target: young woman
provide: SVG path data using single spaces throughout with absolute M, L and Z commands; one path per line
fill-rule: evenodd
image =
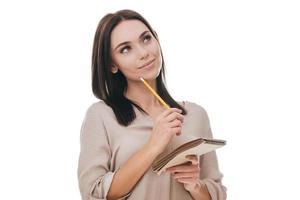
M 208 115 L 200 105 L 188 101 L 178 102 L 173 99 L 167 90 L 165 84 L 165 65 L 157 34 L 140 14 L 131 10 L 121 10 L 112 14 L 108 14 L 102 18 L 97 28 L 94 40 L 92 60 L 92 87 L 94 95 L 100 100 L 89 107 L 86 113 L 81 129 L 81 149 L 78 170 L 79 187 L 83 200 L 116 199 L 147 200 L 182 200 L 197 199 L 205 200 L 209 199 L 218 200 L 226 199 L 226 188 L 221 184 L 222 174 L 218 168 L 216 153 L 212 152 L 198 157 L 194 155 L 187 157 L 190 162 L 167 169 L 159 176 L 152 170 L 151 165 L 157 156 L 176 143 L 198 137 L 212 138 Z M 166 109 L 160 103 L 148 90 L 140 79 L 142 76 L 171 108 Z

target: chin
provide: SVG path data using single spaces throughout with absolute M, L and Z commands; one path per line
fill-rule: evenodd
M 161 71 L 156 69 L 158 68 L 154 68 L 154 69 L 146 73 L 142 73 L 141 75 L 144 79 L 149 80 L 154 80 L 159 76 L 160 72 Z

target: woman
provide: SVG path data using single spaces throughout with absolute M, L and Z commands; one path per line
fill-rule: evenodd
M 212 135 L 207 114 L 203 108 L 195 103 L 186 101 L 181 103 L 174 100 L 168 92 L 164 84 L 165 76 L 164 62 L 157 34 L 140 14 L 130 10 L 122 10 L 115 13 L 105 15 L 98 25 L 94 40 L 92 60 L 92 87 L 94 95 L 101 100 L 91 105 L 87 111 L 81 129 L 81 149 L 78 170 L 79 187 L 83 200 L 114 199 L 157 200 L 179 199 L 177 200 L 199 199 L 203 200 L 210 199 L 217 200 L 226 199 L 226 188 L 221 184 L 222 175 L 219 170 L 215 152 L 208 153 L 198 158 L 192 155 L 187 158 L 190 163 L 176 166 L 168 169 L 159 176 L 151 170 L 151 164 L 158 155 L 179 141 L 202 137 L 211 138 Z M 142 76 L 171 108 L 165 109 L 140 80 Z

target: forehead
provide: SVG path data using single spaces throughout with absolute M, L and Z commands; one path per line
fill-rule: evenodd
M 121 22 L 112 30 L 111 37 L 111 43 L 112 47 L 114 47 L 120 43 L 127 41 L 134 41 L 138 39 L 141 33 L 142 33 L 147 30 L 149 30 L 146 25 L 144 25 L 141 21 L 137 20 L 126 20 Z

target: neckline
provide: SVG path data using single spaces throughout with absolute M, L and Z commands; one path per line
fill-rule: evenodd
M 136 114 L 138 118 L 138 116 L 140 116 L 144 118 L 148 118 L 150 120 L 148 121 L 154 122 L 155 119 L 154 119 L 149 115 L 141 111 L 135 106 L 133 106 Z
M 156 119 L 151 116 L 141 111 L 135 106 L 133 105 L 134 108 L 136 112 L 134 113 L 139 113 L 137 114 L 145 118 L 146 118 L 150 119 L 148 120 L 151 121 L 153 124 L 155 120 Z M 182 104 L 179 104 L 185 108 L 186 110 L 187 101 L 181 101 Z

